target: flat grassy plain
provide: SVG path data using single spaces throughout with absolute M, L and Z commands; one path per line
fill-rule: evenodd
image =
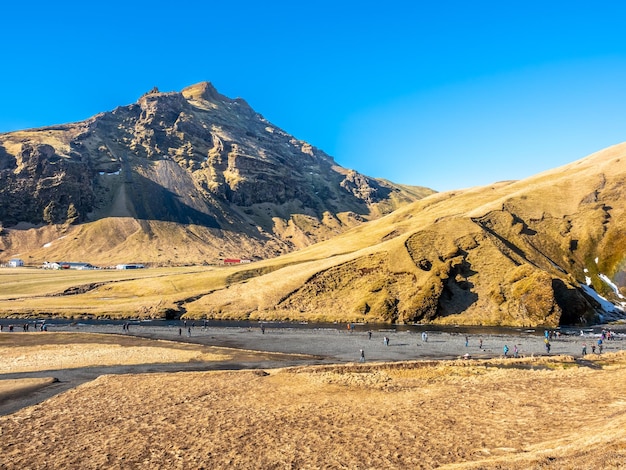
M 107 374 L 39 403 L 0 418 L 0 469 L 105 468 L 399 468 L 498 469 L 554 468 L 609 469 L 625 468 L 626 456 L 626 353 L 621 351 L 577 360 L 570 356 L 478 360 L 428 361 L 327 365 L 221 371 L 133 374 Z M 19 348 L 23 357 L 29 357 L 45 345 L 49 356 L 89 369 L 94 363 L 151 360 L 157 350 L 168 349 L 169 360 L 190 361 L 189 354 L 209 354 L 207 347 L 149 340 L 119 335 L 59 334 L 56 339 L 45 333 L 7 334 L 11 341 L 25 341 Z M 76 354 L 68 344 L 90 344 L 91 355 Z M 39 363 L 45 375 L 52 366 L 43 359 L 22 370 L 32 370 Z M 20 368 L 19 362 L 7 361 L 2 372 Z M 7 380 L 1 380 L 0 389 L 7 393 Z M 14 387 L 34 386 L 30 383 L 15 382 Z M 105 355 L 94 362 L 97 352 Z
M 28 268 L 0 269 L 0 314 L 5 317 L 36 317 L 48 315 L 71 318 L 89 317 L 124 318 L 164 318 L 168 309 L 176 308 L 175 302 L 210 290 L 223 285 L 228 275 L 224 270 L 200 266 L 127 270 L 48 270 Z

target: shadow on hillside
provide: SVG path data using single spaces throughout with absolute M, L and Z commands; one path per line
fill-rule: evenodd
M 472 291 L 474 284 L 468 279 L 478 273 L 472 269 L 469 262 L 464 258 L 463 261 L 452 268 L 448 277 L 444 281 L 443 289 L 438 301 L 437 316 L 443 316 L 459 314 L 465 311 L 478 300 L 478 294 Z M 463 252 L 465 256 L 468 254 Z
M 559 322 L 562 325 L 572 325 L 586 323 L 585 318 L 589 317 L 589 311 L 593 316 L 594 308 L 579 290 L 572 287 L 568 287 L 561 279 L 556 278 L 552 280 L 552 287 L 557 305 L 561 308 L 562 313 Z
M 220 225 L 215 218 L 207 213 L 190 206 L 181 200 L 181 196 L 149 179 L 134 172 L 132 176 L 132 181 L 126 181 L 126 189 L 135 217 L 141 220 L 153 220 L 186 224 L 194 224 L 219 229 Z

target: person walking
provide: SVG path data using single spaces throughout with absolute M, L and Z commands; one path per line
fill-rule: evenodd
M 509 349 L 507 345 L 504 345 L 503 350 L 505 358 L 506 357 L 508 357 L 508 355 Z
M 360 362 L 365 362 L 365 358 L 364 351 L 363 349 L 360 349 Z
M 587 347 L 586 343 L 583 343 L 582 346 L 582 354 L 583 356 L 587 355 Z

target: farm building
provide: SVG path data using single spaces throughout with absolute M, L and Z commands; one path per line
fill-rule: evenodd
M 252 261 L 248 259 L 229 258 L 227 258 L 223 260 L 223 264 L 227 265 L 242 264 L 250 263 Z
M 117 266 L 116 264 L 116 269 L 120 270 L 137 269 L 143 269 L 145 266 L 142 264 L 118 264 Z
M 86 270 L 99 269 L 89 263 L 75 262 L 44 262 L 43 267 L 45 269 L 69 269 L 82 270 Z
M 23 260 L 15 258 L 16 259 L 12 259 L 8 262 L 8 266 L 11 267 L 23 267 L 24 265 L 24 264 Z

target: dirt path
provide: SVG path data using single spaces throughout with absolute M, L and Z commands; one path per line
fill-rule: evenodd
M 418 359 L 456 359 L 467 354 L 476 359 L 485 359 L 503 356 L 505 344 L 509 349 L 509 356 L 513 355 L 516 346 L 519 356 L 538 356 L 547 355 L 543 335 L 535 333 L 468 335 L 453 332 L 429 331 L 425 342 L 419 332 L 395 330 L 392 326 L 371 331 L 371 337 L 366 329 L 349 332 L 344 327 L 328 328 L 273 327 L 269 325 L 262 331 L 260 327 L 255 328 L 241 327 L 190 327 L 190 323 L 179 327 L 166 327 L 131 325 L 127 334 L 144 338 L 161 339 L 200 345 L 228 347 L 246 350 L 318 356 L 328 362 L 350 362 L 359 360 L 360 350 L 364 349 L 366 361 L 400 361 Z M 550 355 L 565 354 L 577 357 L 582 355 L 583 344 L 587 344 L 587 352 L 591 353 L 600 335 L 587 333 L 583 336 L 566 335 L 550 340 Z M 122 333 L 122 327 L 113 325 L 70 325 L 61 327 L 54 326 L 53 331 L 77 331 L 107 333 Z M 604 341 L 604 352 L 614 352 L 626 348 L 626 331 L 616 329 L 615 341 Z M 388 346 L 383 341 L 386 336 L 389 340 Z

